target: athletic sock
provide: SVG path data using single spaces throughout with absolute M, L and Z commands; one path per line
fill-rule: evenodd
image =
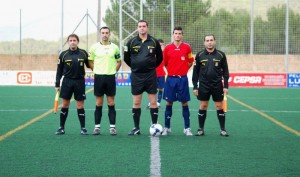
M 113 106 L 108 106 L 108 115 L 110 123 L 110 125 L 115 125 L 116 123 L 116 116 L 115 105 L 111 105 Z
M 152 121 L 152 124 L 156 124 L 158 119 L 158 108 L 150 108 L 150 113 Z
M 134 122 L 134 124 L 135 128 L 139 129 L 140 118 L 141 112 L 141 108 L 132 108 L 132 114 Z
M 170 123 L 172 122 L 170 122 L 172 115 L 172 105 L 168 105 L 166 106 L 165 115 L 165 126 L 166 128 L 170 128 L 171 124 Z
M 158 95 L 157 99 L 157 103 L 158 101 L 160 104 L 162 97 L 163 91 L 161 90 L 159 90 L 158 93 L 157 97 Z
M 217 115 L 219 120 L 220 128 L 221 130 L 225 130 L 225 114 L 223 110 L 217 110 Z
M 199 128 L 204 129 L 205 119 L 206 121 L 207 110 L 200 110 L 199 108 L 198 115 Z
M 60 127 L 64 129 L 66 120 L 68 115 L 68 108 L 61 108 L 60 117 Z
M 102 116 L 102 106 L 96 106 L 94 114 L 95 121 L 95 125 L 100 125 Z
M 85 111 L 82 107 L 82 109 L 77 109 L 77 112 L 81 127 L 81 128 L 85 128 Z
M 182 106 L 182 115 L 184 119 L 184 127 L 185 129 L 190 127 L 190 116 L 189 107 L 187 106 Z

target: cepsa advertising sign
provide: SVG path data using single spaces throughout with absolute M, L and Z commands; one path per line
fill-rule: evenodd
M 275 74 L 270 73 L 266 74 L 262 73 L 231 73 L 229 79 L 229 86 L 232 87 L 285 87 L 287 86 L 286 81 L 287 81 L 286 74 L 281 74 L 273 73 Z

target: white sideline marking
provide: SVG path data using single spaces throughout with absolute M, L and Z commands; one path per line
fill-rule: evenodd
M 161 177 L 161 163 L 160 152 L 159 141 L 159 137 L 156 137 L 150 136 L 151 144 L 150 165 L 150 177 Z

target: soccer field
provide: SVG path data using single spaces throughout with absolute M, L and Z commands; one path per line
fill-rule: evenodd
M 130 87 L 118 87 L 116 99 L 118 136 L 110 136 L 109 131 L 109 123 L 107 115 L 107 106 L 104 105 L 100 136 L 91 135 L 94 125 L 94 119 L 95 99 L 90 87 L 87 87 L 87 99 L 85 104 L 86 116 L 86 127 L 90 135 L 86 136 L 80 135 L 80 128 L 75 103 L 71 103 L 69 114 L 66 124 L 66 135 L 58 136 L 54 134 L 59 125 L 59 114 L 52 113 L 55 91 L 53 87 L 19 87 L 1 86 L 0 91 L 0 137 L 1 165 L 0 176 L 32 176 L 36 177 L 47 176 L 86 176 L 119 177 L 136 176 L 140 177 L 155 176 L 170 177 L 197 176 L 223 176 L 234 177 L 249 176 L 296 177 L 300 176 L 300 125 L 300 89 L 238 88 L 229 88 L 228 109 L 226 127 L 230 136 L 222 138 L 219 134 L 219 126 L 214 107 L 211 100 L 209 107 L 205 130 L 206 135 L 202 137 L 186 137 L 183 133 L 183 119 L 181 115 L 181 107 L 179 103 L 173 103 L 172 132 L 169 136 L 161 137 L 149 137 L 150 115 L 146 108 L 148 98 L 144 94 L 141 121 L 141 136 L 128 136 L 127 133 L 133 128 L 133 122 L 131 114 L 132 101 Z M 199 102 L 193 95 L 189 104 L 192 133 L 195 133 L 198 127 L 198 114 Z M 159 111 L 159 123 L 164 124 L 164 100 Z

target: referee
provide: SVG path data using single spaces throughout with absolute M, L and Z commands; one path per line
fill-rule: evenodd
M 56 91 L 60 91 L 60 98 L 62 98 L 62 106 L 60 114 L 60 126 L 55 135 L 60 135 L 65 134 L 65 124 L 68 114 L 69 107 L 71 98 L 74 92 L 74 98 L 76 101 L 77 112 L 81 127 L 81 135 L 88 135 L 87 131 L 85 127 L 85 119 L 84 100 L 86 99 L 85 90 L 85 71 L 84 64 L 89 68 L 88 61 L 88 55 L 86 51 L 78 48 L 79 38 L 76 34 L 70 34 L 67 39 L 68 45 L 69 45 L 69 49 L 62 52 L 59 57 L 57 67 L 56 80 L 55 85 Z M 60 89 L 60 81 L 63 75 L 64 76 L 61 87 Z
M 115 103 L 116 87 L 115 74 L 119 69 L 121 65 L 121 61 L 120 52 L 118 46 L 108 40 L 111 34 L 109 27 L 104 27 L 100 28 L 101 41 L 95 44 L 90 48 L 89 52 L 90 56 L 89 59 L 89 63 L 95 75 L 94 94 L 96 97 L 96 106 L 94 114 L 95 122 L 95 127 L 92 135 L 100 135 L 100 126 L 102 115 L 102 111 L 104 99 L 104 93 L 107 98 L 108 111 L 108 115 L 110 124 L 110 135 L 117 135 L 115 124 L 116 124 L 116 116 Z
M 141 106 L 142 96 L 143 92 L 147 92 L 150 105 L 150 113 L 152 121 L 152 124 L 156 124 L 158 117 L 158 108 L 156 99 L 157 87 L 157 83 L 156 68 L 161 64 L 163 57 L 161 48 L 159 42 L 155 38 L 148 34 L 148 22 L 144 20 L 138 20 L 138 35 L 129 40 L 127 44 L 124 49 L 124 60 L 127 65 L 131 68 L 131 92 L 133 96 L 133 105 L 132 112 L 134 123 L 134 128 L 130 131 L 128 135 L 140 135 L 140 130 L 139 125 L 141 113 Z
M 215 105 L 220 126 L 220 136 L 229 136 L 225 129 L 225 114 L 222 107 L 223 100 L 224 94 L 228 94 L 228 83 L 229 73 L 227 61 L 225 53 L 215 48 L 216 44 L 215 36 L 213 34 L 209 34 L 204 37 L 204 42 L 205 50 L 200 51 L 196 56 L 195 61 L 196 63 L 193 70 L 193 74 L 192 78 L 194 89 L 193 87 L 193 92 L 196 97 L 200 100 L 200 108 L 198 113 L 199 127 L 196 136 L 204 136 L 204 124 L 206 119 L 207 111 L 209 101 L 211 94 Z M 224 79 L 224 85 L 223 87 L 222 79 Z M 199 87 L 197 86 L 199 82 Z

